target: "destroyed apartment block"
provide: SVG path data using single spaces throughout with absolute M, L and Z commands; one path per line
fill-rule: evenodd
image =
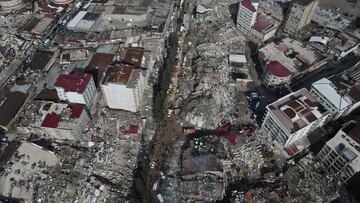
M 23 134 L 27 134 L 31 133 L 44 138 L 49 139 L 53 139 L 61 141 L 67 140 L 78 141 L 84 129 L 86 129 L 88 122 L 89 124 L 90 119 L 85 109 L 85 107 L 79 104 L 73 104 L 55 103 L 47 101 L 33 101 L 20 115 L 19 120 L 16 125 L 17 130 Z
M 48 167 L 55 167 L 59 162 L 59 158 L 51 151 L 45 149 L 35 144 L 28 142 L 24 141 L 17 147 L 16 151 L 12 151 L 10 146 L 4 150 L 10 149 L 7 153 L 11 153 L 8 160 L 7 164 L 3 165 L 4 171 L 0 177 L 1 184 L 0 185 L 0 195 L 19 199 L 29 202 L 33 201 L 33 197 L 37 195 L 37 189 L 43 182 L 48 176 Z
M 0 126 L 3 130 L 8 131 L 15 122 L 18 116 L 19 110 L 20 112 L 25 103 L 28 97 L 28 94 L 21 92 L 19 92 L 15 91 L 17 92 L 12 92 L 4 96 L 6 97 L 1 101 L 0 102 Z
M 230 77 L 235 81 L 235 85 L 243 90 L 247 90 L 249 86 L 249 85 L 253 83 L 253 79 L 251 77 L 250 73 L 250 69 L 252 66 L 250 57 L 248 56 L 249 50 L 249 48 L 244 44 L 239 43 L 231 45 L 230 49 L 229 58 L 229 65 L 231 70 L 230 73 Z

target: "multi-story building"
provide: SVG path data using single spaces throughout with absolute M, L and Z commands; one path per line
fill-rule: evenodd
M 255 23 L 257 15 L 257 9 L 258 3 L 252 3 L 251 0 L 242 0 L 239 5 L 239 9 L 237 19 L 237 26 L 243 33 L 247 34 L 250 32 L 251 28 Z
M 56 103 L 45 101 L 37 101 L 30 104 L 22 113 L 19 120 L 16 125 L 18 131 L 27 134 L 31 133 L 47 138 L 61 140 L 80 140 L 81 131 L 85 129 L 87 124 L 90 120 L 88 115 L 83 106 L 78 104 L 72 104 Z
M 264 42 L 270 39 L 275 36 L 279 23 L 270 16 L 267 16 L 263 14 L 258 14 L 255 24 L 252 27 L 250 32 L 250 36 L 255 40 L 259 42 Z
M 353 121 L 344 126 L 331 140 L 330 139 L 315 158 L 317 162 L 317 167 L 327 172 L 331 176 L 335 177 L 338 181 L 342 182 L 346 182 L 350 178 L 356 173 L 360 171 L 360 124 Z
M 87 105 L 85 106 L 90 107 L 94 96 L 96 91 L 95 84 L 93 80 L 93 76 L 91 74 L 87 73 L 74 72 L 67 74 L 63 74 L 58 77 L 54 84 L 54 86 L 60 99 L 60 100 L 70 102 L 68 103 L 82 104 Z
M 284 31 L 288 33 L 293 34 L 295 33 L 306 25 L 310 23 L 313 15 L 319 2 L 319 0 L 295 0 L 292 5 L 290 9 L 290 13 L 288 15 L 285 25 Z
M 308 138 L 311 132 L 324 125 L 328 116 L 328 113 L 306 89 L 302 89 L 292 93 L 270 104 L 266 108 L 267 112 L 261 127 L 262 134 L 274 140 L 274 142 L 279 149 L 283 152 L 284 156 L 288 158 L 293 156 L 300 152 L 312 144 Z
M 304 74 L 310 73 L 320 68 L 328 62 L 328 59 L 314 48 L 307 46 L 303 43 L 299 41 L 292 38 L 282 38 L 284 39 L 269 43 L 260 48 L 258 57 L 263 73 L 268 72 L 268 64 L 274 64 L 273 61 L 277 61 L 283 66 L 277 65 L 277 70 L 286 70 L 281 68 L 282 66 L 292 73 L 291 75 L 291 81 L 296 80 L 302 79 Z M 272 80 L 265 80 L 266 85 L 270 87 L 274 85 L 268 84 L 266 82 Z M 290 80 L 282 80 L 284 85 Z M 274 86 L 278 88 L 279 83 Z
M 136 69 L 132 66 L 122 65 L 123 66 L 109 67 L 105 78 L 101 85 L 101 88 L 108 106 L 109 108 L 113 109 L 117 109 L 124 110 L 132 112 L 136 112 L 139 110 L 140 104 L 144 89 L 144 77 L 140 69 Z
M 281 88 L 290 81 L 292 73 L 291 71 L 290 71 L 278 61 L 272 61 L 267 64 L 266 63 L 266 68 L 263 77 L 263 82 L 265 85 L 274 89 Z
M 327 78 L 323 78 L 316 82 L 312 84 L 311 92 L 322 105 L 331 113 L 333 118 L 338 118 L 338 117 L 347 115 L 360 107 L 360 62 L 357 65 L 350 69 L 338 75 L 332 77 L 328 79 Z

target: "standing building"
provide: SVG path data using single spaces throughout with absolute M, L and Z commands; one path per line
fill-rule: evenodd
M 284 31 L 288 33 L 293 34 L 295 33 L 306 25 L 310 23 L 313 15 L 317 6 L 319 2 L 319 0 L 295 0 L 292 5 L 286 21 Z
M 250 35 L 255 41 L 263 43 L 264 42 L 270 39 L 275 36 L 278 26 L 279 28 L 279 23 L 270 16 L 267 16 L 263 14 L 258 14 L 255 24 L 253 25 L 251 30 Z
M 251 28 L 255 23 L 257 16 L 257 9 L 258 3 L 252 3 L 251 0 L 242 0 L 239 5 L 239 9 L 237 19 L 237 26 L 243 33 L 247 34 L 250 32 Z
M 285 84 L 288 84 L 291 78 L 292 74 L 292 72 L 290 71 L 283 65 L 279 62 L 277 61 L 270 61 L 267 65 L 266 63 L 266 68 L 263 77 L 263 83 L 267 86 L 274 89 L 279 89 L 283 87 L 284 87 Z
M 343 116 L 345 116 L 356 110 L 360 108 L 360 63 L 351 68 L 343 72 L 328 79 L 327 78 L 323 78 L 316 82 L 312 84 L 311 92 L 322 105 L 332 114 L 333 118 L 337 118 Z
M 334 177 L 341 182 L 346 182 L 350 178 L 356 173 L 360 171 L 360 124 L 352 121 L 343 128 L 330 140 L 326 144 L 315 158 L 317 161 L 317 166 L 326 171 L 330 175 Z
M 96 90 L 92 75 L 88 73 L 72 72 L 74 73 L 60 75 L 55 82 L 54 86 L 57 91 L 58 97 L 63 101 L 67 101 L 70 103 L 83 104 L 90 108 L 91 103 L 95 94 Z
M 291 157 L 295 155 L 311 145 L 312 144 L 308 137 L 311 132 L 324 125 L 328 114 L 310 93 L 310 92 L 305 89 L 300 90 L 292 93 L 274 102 L 266 107 L 267 112 L 261 127 L 262 134 L 274 140 L 274 142 L 287 158 Z
M 142 98 L 144 87 L 144 77 L 142 74 L 140 69 L 136 69 L 132 66 L 121 65 L 123 66 L 109 67 L 105 78 L 101 85 L 101 88 L 108 106 L 109 108 L 123 110 L 132 112 L 136 112 L 139 110 L 141 98 Z

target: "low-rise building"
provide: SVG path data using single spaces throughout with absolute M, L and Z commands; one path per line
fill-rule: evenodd
M 325 171 L 330 176 L 334 177 L 338 181 L 344 183 L 354 175 L 360 171 L 360 124 L 352 121 L 340 130 L 338 132 L 332 139 L 328 141 L 315 158 L 317 167 Z
M 27 107 L 22 113 L 19 120 L 16 125 L 18 131 L 27 134 L 32 133 L 45 138 L 60 140 L 78 140 L 82 132 L 86 127 L 87 124 L 90 120 L 88 115 L 85 109 L 82 105 L 78 104 L 73 104 L 57 103 L 46 101 L 35 101 Z
M 213 9 L 210 9 L 201 4 L 199 4 L 196 6 L 195 13 L 195 18 L 199 20 L 199 21 L 203 21 L 205 19 L 206 15 L 206 13 L 212 10 Z
M 308 137 L 312 132 L 326 123 L 329 113 L 326 111 L 309 91 L 305 89 L 301 89 L 300 91 L 294 92 L 283 97 L 266 107 L 267 112 L 262 124 L 261 129 L 262 134 L 274 140 L 277 147 L 281 150 L 285 157 L 289 158 L 297 154 L 308 147 L 312 144 Z
M 250 74 L 250 56 L 247 55 L 248 51 L 249 48 L 244 44 L 240 43 L 235 43 L 230 46 L 229 63 L 231 70 L 231 76 L 237 86 L 237 87 L 244 88 L 243 90 L 245 91 L 249 90 L 247 88 L 249 84 L 250 84 L 254 81 L 253 80 Z
M 114 109 L 118 109 L 132 112 L 136 112 L 139 110 L 140 104 L 142 98 L 144 87 L 144 77 L 140 69 L 136 69 L 131 66 L 122 65 L 122 66 L 109 67 L 105 78 L 101 85 L 101 88 L 108 106 L 109 108 Z
M 55 82 L 54 86 L 61 101 L 66 101 L 70 103 L 81 104 L 85 105 L 88 107 L 90 107 L 94 97 L 96 90 L 95 84 L 92 75 L 88 73 L 72 72 L 74 73 L 64 74 L 60 75 Z
M 145 52 L 144 48 L 138 47 L 127 47 L 121 54 L 120 59 L 121 59 L 123 63 L 134 66 L 136 68 L 141 68 L 145 66 L 144 63 L 145 62 L 144 53 Z

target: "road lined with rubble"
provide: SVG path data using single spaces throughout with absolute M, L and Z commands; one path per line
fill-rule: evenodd
M 159 78 L 158 83 L 154 87 L 153 110 L 154 120 L 156 127 L 154 136 L 149 145 L 144 144 L 141 155 L 139 157 L 138 169 L 135 175 L 134 188 L 134 201 L 147 203 L 152 202 L 156 199 L 156 194 L 151 190 L 154 183 L 158 178 L 167 156 L 168 148 L 173 138 L 182 134 L 182 127 L 178 125 L 176 121 L 178 116 L 174 113 L 172 109 L 175 105 L 176 99 L 176 91 L 169 95 L 169 89 L 173 89 L 176 90 L 176 74 L 174 75 L 173 68 L 181 63 L 182 60 L 177 61 L 178 55 L 182 50 L 181 45 L 182 40 L 179 41 L 179 33 L 180 27 L 179 22 L 181 22 L 183 17 L 184 11 L 183 5 L 185 5 L 185 1 L 177 1 L 168 30 L 168 37 L 166 43 L 167 49 L 168 49 L 163 67 L 159 71 Z

